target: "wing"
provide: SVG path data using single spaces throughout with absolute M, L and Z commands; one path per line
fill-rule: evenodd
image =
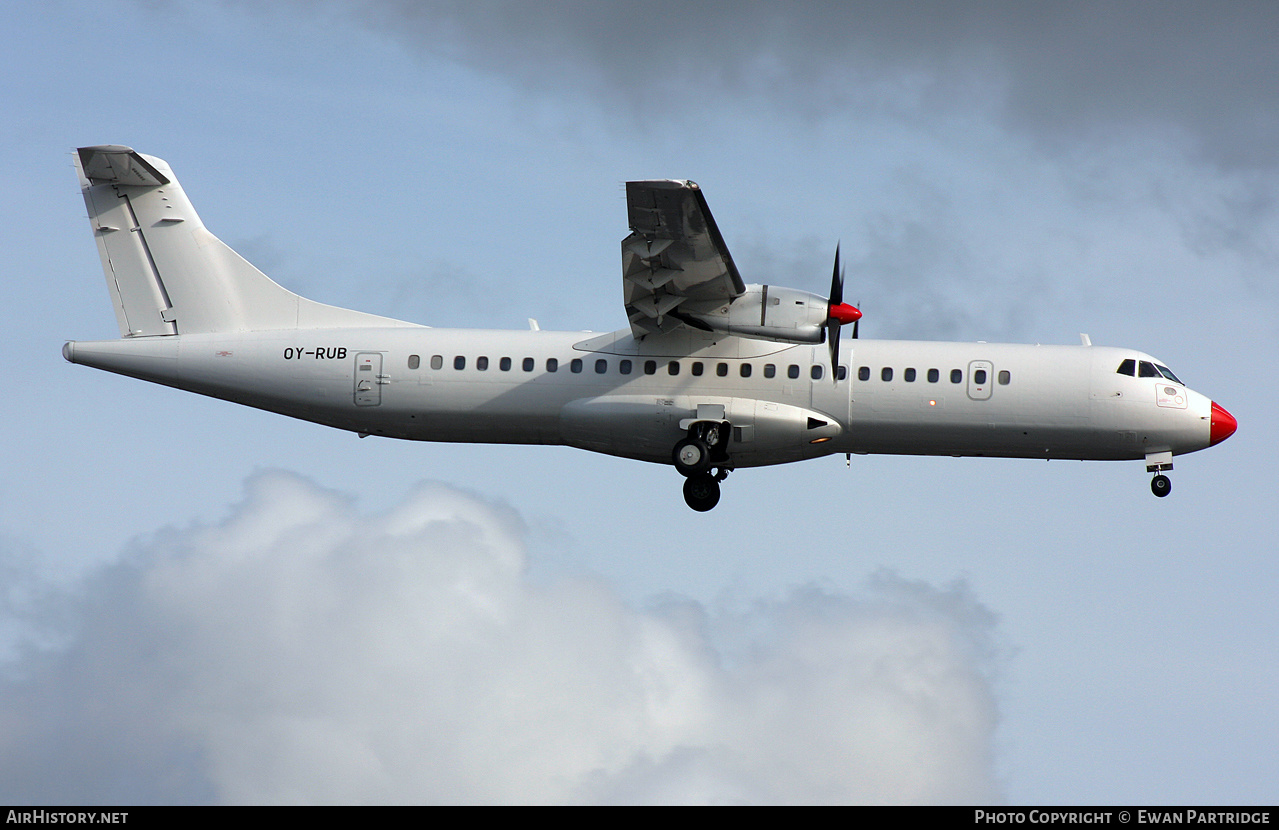
M 713 313 L 745 293 L 745 287 L 697 184 L 691 181 L 659 180 L 626 183 L 629 226 L 633 232 L 621 242 L 626 311 L 635 336 L 672 330 L 684 324 L 705 330 L 708 326 L 686 315 Z

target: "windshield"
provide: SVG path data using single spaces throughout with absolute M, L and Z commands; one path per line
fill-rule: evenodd
M 1159 364 L 1155 364 L 1156 367 L 1161 374 L 1168 380 L 1183 386 L 1185 385 L 1171 370 L 1164 366 Z

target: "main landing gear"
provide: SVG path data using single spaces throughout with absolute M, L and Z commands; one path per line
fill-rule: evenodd
M 729 472 L 727 446 L 731 432 L 731 425 L 725 421 L 700 421 L 689 426 L 688 435 L 675 445 L 672 455 L 673 464 L 680 473 L 686 477 L 683 489 L 684 498 L 689 507 L 698 512 L 705 512 L 714 508 L 720 500 L 720 482 L 727 478 Z
M 1154 495 L 1158 497 L 1166 497 L 1171 491 L 1171 481 L 1166 475 L 1158 474 L 1151 480 L 1151 489 Z

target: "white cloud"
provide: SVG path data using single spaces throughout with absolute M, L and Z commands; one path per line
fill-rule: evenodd
M 246 499 L 220 524 L 166 529 L 154 535 L 47 615 L 78 618 L 65 648 L 28 652 L 10 662 L 0 698 L 0 799 L 12 802 L 211 801 L 237 803 L 415 802 L 985 802 L 999 797 L 993 774 L 992 618 L 960 584 L 943 590 L 880 573 L 854 598 L 807 587 L 737 612 L 713 612 L 687 599 L 637 611 L 599 580 L 579 578 L 539 587 L 525 577 L 524 526 L 512 511 L 442 485 L 424 485 L 386 513 L 370 512 L 293 474 L 271 472 L 251 478 Z

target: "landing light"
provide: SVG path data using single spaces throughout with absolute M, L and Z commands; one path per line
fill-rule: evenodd
M 831 437 L 821 437 L 814 439 L 809 442 L 811 444 L 818 444 L 826 442 L 831 440 Z

